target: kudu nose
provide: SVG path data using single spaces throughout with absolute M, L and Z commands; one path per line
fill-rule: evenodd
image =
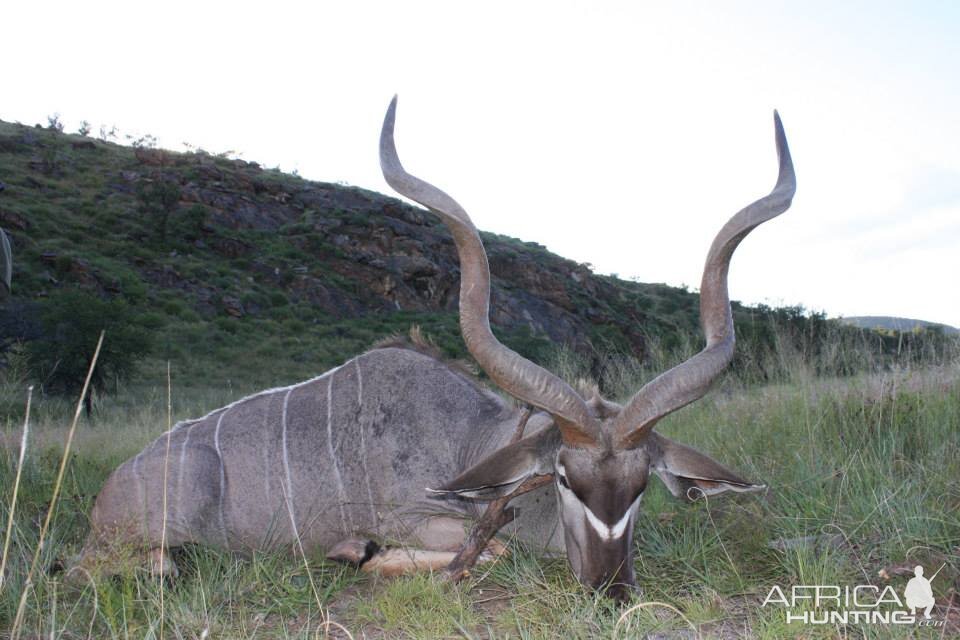
M 602 593 L 607 597 L 621 604 L 628 602 L 637 591 L 635 585 L 620 582 L 611 584 L 607 583 L 602 583 L 593 587 Z
M 619 603 L 624 603 L 630 600 L 637 591 L 632 572 L 617 572 L 612 575 L 608 573 L 592 580 L 589 583 L 592 589 Z

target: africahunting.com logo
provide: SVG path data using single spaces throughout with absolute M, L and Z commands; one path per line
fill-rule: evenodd
M 917 565 L 914 570 L 914 574 L 905 587 L 902 598 L 892 586 L 882 587 L 866 584 L 852 586 L 826 585 L 794 585 L 786 591 L 778 585 L 773 585 L 761 607 L 782 606 L 785 610 L 786 622 L 816 625 L 855 624 L 894 624 L 938 627 L 944 625 L 944 621 L 933 619 L 931 615 L 935 602 L 931 584 L 944 565 L 929 578 L 924 577 L 924 567 Z

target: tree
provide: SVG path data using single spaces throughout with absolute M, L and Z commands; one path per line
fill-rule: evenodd
M 166 242 L 169 220 L 171 215 L 178 210 L 182 190 L 177 182 L 160 174 L 156 179 L 142 182 L 139 186 L 137 192 L 141 211 L 155 218 L 157 232 L 161 242 Z
M 42 336 L 28 344 L 27 355 L 31 368 L 39 377 L 45 388 L 53 393 L 76 394 L 82 389 L 99 333 L 103 329 L 106 334 L 96 367 L 91 378 L 91 388 L 104 393 L 110 381 L 116 383 L 129 378 L 135 371 L 137 362 L 150 352 L 151 338 L 132 308 L 119 298 L 104 301 L 91 293 L 79 290 L 61 290 L 44 300 L 40 314 Z M 88 418 L 92 409 L 89 392 L 85 402 Z
M 50 130 L 60 133 L 64 132 L 64 125 L 61 120 L 59 113 L 54 113 L 53 115 L 47 116 L 48 123 L 47 128 Z

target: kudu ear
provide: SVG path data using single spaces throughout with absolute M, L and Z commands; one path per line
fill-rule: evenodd
M 553 473 L 555 457 L 561 442 L 560 432 L 556 426 L 552 425 L 532 435 L 497 450 L 456 478 L 437 489 L 427 489 L 428 492 L 436 494 L 453 494 L 463 497 L 481 500 L 492 500 L 508 494 L 524 481 L 534 475 L 545 475 Z
M 765 489 L 766 485 L 752 483 L 742 478 L 710 457 L 692 448 L 651 432 L 648 444 L 651 456 L 651 468 L 675 497 L 688 499 L 692 501 L 704 496 L 710 496 L 728 491 L 743 492 L 753 492 Z

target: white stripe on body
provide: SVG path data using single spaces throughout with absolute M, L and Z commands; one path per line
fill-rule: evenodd
M 222 407 L 217 408 L 200 418 L 193 418 L 177 422 L 169 431 L 175 431 L 180 429 L 193 423 L 201 422 L 211 417 L 218 412 L 228 410 L 244 402 L 266 395 L 287 391 L 298 388 L 323 379 L 325 377 L 334 373 L 346 364 L 336 367 L 320 375 L 307 380 L 290 385 L 272 388 L 255 393 L 241 398 Z M 160 435 L 165 436 L 167 431 Z
M 225 470 L 219 444 L 219 429 L 224 415 L 232 408 L 245 402 L 268 395 L 285 392 L 282 417 L 282 443 L 283 465 L 286 488 L 284 492 L 286 504 L 294 535 L 299 537 L 296 520 L 295 505 L 289 459 L 286 412 L 290 393 L 294 390 L 319 381 L 333 374 L 343 367 L 346 363 L 312 378 L 290 385 L 272 388 L 249 395 L 209 412 L 202 417 L 178 421 L 172 428 L 161 435 L 163 437 L 170 433 L 186 428 L 187 432 L 180 449 L 177 488 L 177 509 L 181 522 L 186 523 L 183 508 L 183 484 L 188 448 L 193 429 L 219 413 L 214 438 L 215 447 L 221 464 L 220 473 L 221 488 L 220 507 L 220 521 L 225 540 L 227 539 L 223 503 L 225 483 Z M 144 506 L 144 523 L 146 527 L 146 497 L 139 467 L 140 453 L 133 460 L 133 473 L 140 481 L 137 488 Z M 265 488 L 268 499 L 270 494 L 269 478 L 265 472 Z M 264 426 L 269 422 L 269 417 L 265 417 Z M 266 460 L 268 447 L 264 447 Z M 280 482 L 282 489 L 284 482 L 282 478 Z M 269 404 L 266 410 L 269 416 Z
M 219 435 L 222 421 L 229 409 L 225 407 L 217 421 L 214 436 L 214 444 L 219 463 L 219 485 L 218 512 L 220 528 L 224 539 L 224 546 L 229 549 L 229 542 L 226 530 L 224 512 L 225 482 L 225 468 L 219 440 Z
M 270 479 L 271 477 L 270 471 L 269 459 L 270 453 L 270 446 L 272 442 L 271 433 L 268 427 L 271 414 L 272 402 L 268 401 L 264 413 L 264 417 L 261 429 L 264 440 L 261 448 L 263 456 L 263 466 L 262 473 L 264 481 L 264 505 L 271 505 Z
M 186 455 L 187 447 L 194 427 L 196 426 L 197 422 L 192 422 L 181 445 L 179 460 L 179 465 L 177 483 L 177 512 L 180 522 L 186 525 L 187 521 L 184 517 L 182 504 L 183 500 L 182 483 L 183 483 Z
M 363 390 L 362 374 L 360 364 L 361 355 L 354 359 L 357 375 L 357 383 L 358 391 L 357 395 L 358 413 L 358 419 L 360 435 L 360 451 L 361 461 L 367 493 L 371 511 L 373 527 L 379 529 L 379 524 L 376 507 L 372 492 L 370 481 L 370 475 L 367 466 L 367 456 L 365 442 L 365 430 L 362 416 L 363 400 L 362 402 Z
M 286 483 L 286 488 L 283 493 L 291 523 L 291 526 L 294 537 L 299 541 L 299 532 L 298 532 L 292 496 L 293 490 L 289 460 L 288 444 L 287 439 L 287 410 L 289 398 L 293 390 L 292 386 L 287 391 L 284 397 L 282 409 L 282 451 L 283 465 Z
M 147 510 L 146 495 L 143 476 L 140 470 L 140 466 L 141 452 L 136 455 L 132 462 L 132 472 L 134 476 L 137 489 L 141 514 L 142 518 L 143 532 L 146 537 L 149 534 L 147 514 Z
M 326 398 L 327 404 L 327 444 L 332 466 L 338 487 L 339 503 L 339 508 L 342 526 L 348 533 L 353 531 L 352 521 L 348 529 L 346 513 L 344 506 L 347 499 L 342 477 L 340 470 L 333 443 L 332 422 L 332 388 L 333 376 L 328 381 Z

